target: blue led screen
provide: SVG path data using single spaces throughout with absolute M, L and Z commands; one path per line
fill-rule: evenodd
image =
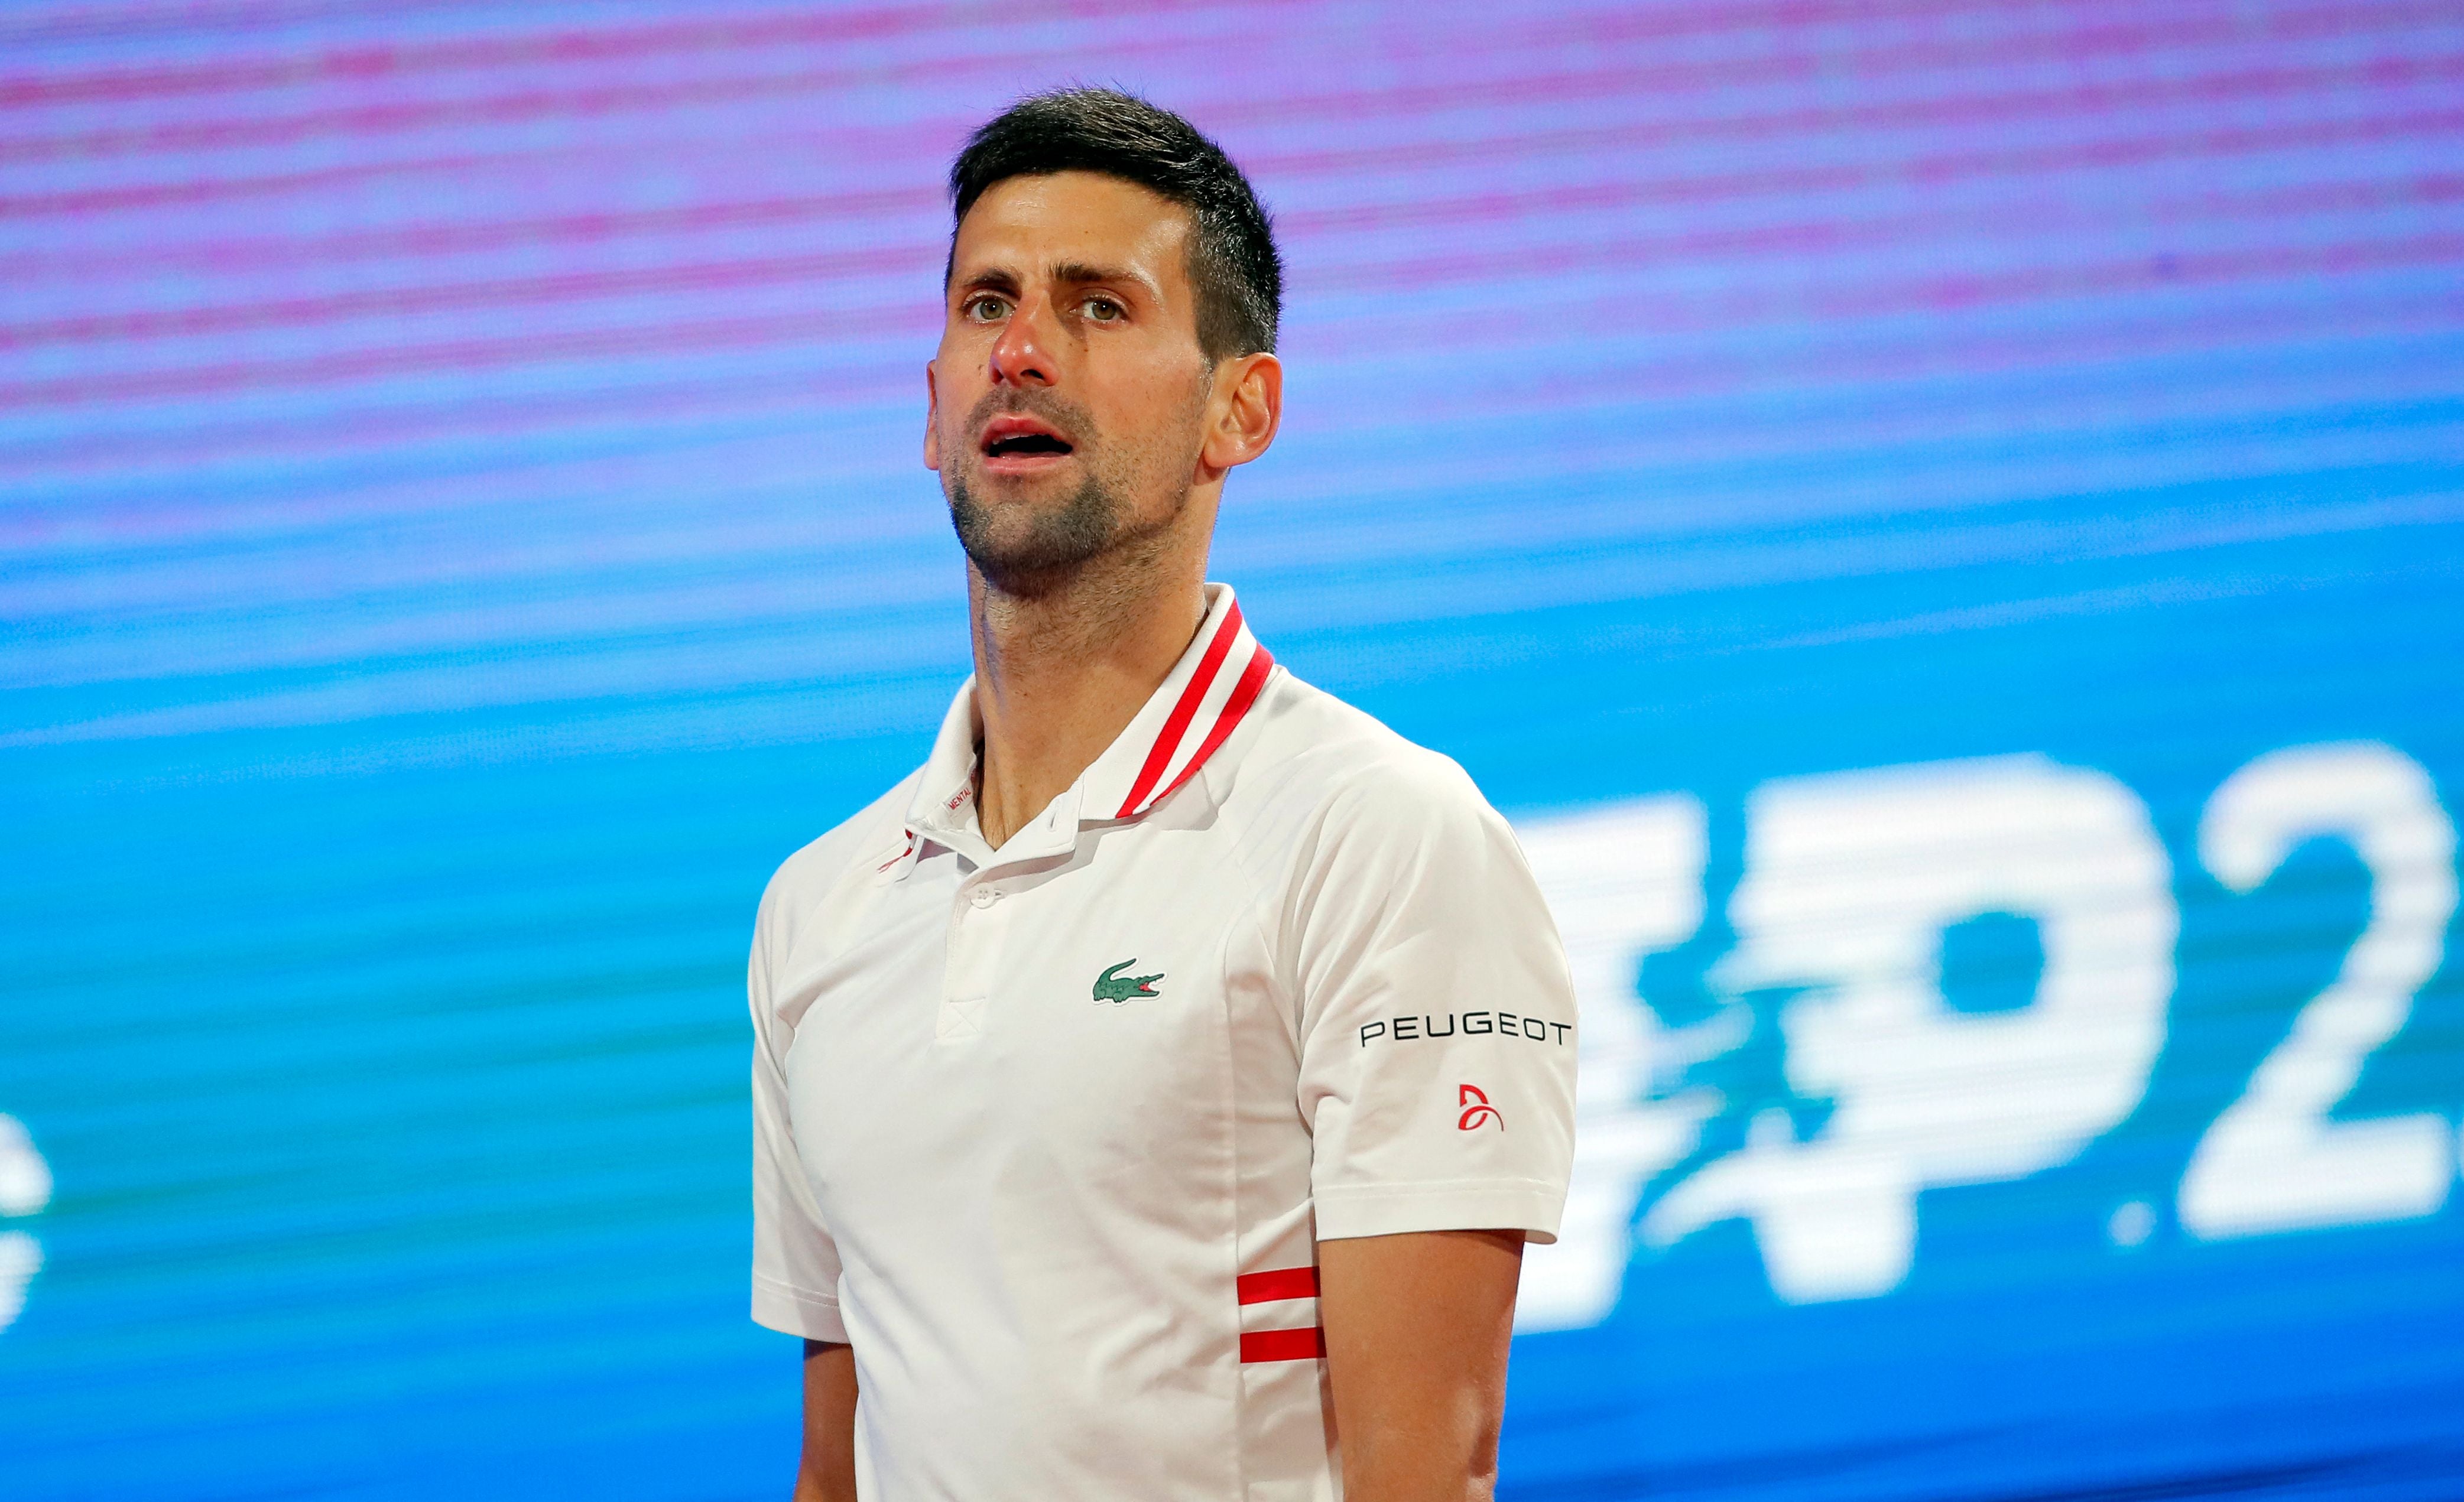
M 0 1496 L 781 1497 L 794 1460 L 795 1346 L 747 1323 L 743 949 L 767 872 L 916 763 L 966 662 L 958 557 L 917 446 L 947 220 L 939 178 L 965 130 L 1026 88 L 1115 80 L 1187 113 L 1244 163 L 1277 217 L 1290 273 L 1286 431 L 1230 488 L 1214 564 L 1279 661 L 1461 761 L 1516 823 L 1560 920 L 1585 1008 L 1579 1163 L 1564 1237 L 1528 1266 L 1500 1487 L 1508 1498 L 2452 1497 L 2464 1491 L 2464 991 L 2454 959 L 2464 524 L 2464 14 L 2448 3 L 1894 4 L 750 6 L 226 3 L 0 7 Z

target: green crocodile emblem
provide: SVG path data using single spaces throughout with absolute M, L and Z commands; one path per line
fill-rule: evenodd
M 1159 994 L 1151 984 L 1164 978 L 1160 972 L 1142 976 L 1125 976 L 1118 973 L 1135 963 L 1134 957 L 1106 969 L 1093 983 L 1092 999 L 1101 1002 L 1120 1003 L 1136 996 L 1154 996 Z

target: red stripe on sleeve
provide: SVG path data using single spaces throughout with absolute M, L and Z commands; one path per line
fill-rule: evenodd
M 1206 649 L 1199 665 L 1157 737 L 1116 817 L 1129 817 L 1164 772 L 1241 629 L 1242 615 L 1236 599 Z
M 1317 1271 L 1313 1265 L 1243 1274 L 1236 1279 L 1237 1301 L 1242 1305 L 1271 1301 L 1313 1297 L 1319 1295 Z
M 1319 1327 L 1243 1333 L 1240 1339 L 1240 1360 L 1243 1362 L 1304 1360 L 1323 1358 L 1326 1354 L 1323 1330 Z

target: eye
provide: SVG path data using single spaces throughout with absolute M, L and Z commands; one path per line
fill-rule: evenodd
M 1009 312 L 1006 300 L 999 295 L 987 293 L 979 293 L 969 297 L 961 306 L 962 315 L 975 322 L 999 322 Z
M 1116 300 L 1107 295 L 1098 294 L 1088 297 L 1082 305 L 1083 311 L 1091 321 L 1104 322 L 1116 321 L 1126 316 L 1126 309 Z

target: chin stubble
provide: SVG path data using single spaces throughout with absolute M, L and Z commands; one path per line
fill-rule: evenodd
M 1026 514 L 1023 533 L 999 537 L 989 511 L 973 493 L 964 476 L 951 475 L 946 490 L 954 527 L 966 554 L 986 581 L 1006 595 L 1042 596 L 1120 541 L 1122 509 L 1118 496 L 1099 477 L 1089 474 L 1059 506 Z

